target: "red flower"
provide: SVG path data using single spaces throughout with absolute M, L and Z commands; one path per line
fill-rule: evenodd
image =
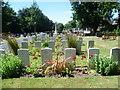
M 72 57 L 73 60 L 77 58 L 76 57 Z
M 82 61 L 84 58 L 81 58 Z
M 37 57 L 33 57 L 33 59 L 39 59 Z
M 30 67 L 30 65 L 27 65 L 27 67 Z
M 86 56 L 82 56 L 82 58 L 86 58 Z
M 58 46 L 55 46 L 56 49 Z
M 90 55 L 90 57 L 94 57 L 94 55 Z

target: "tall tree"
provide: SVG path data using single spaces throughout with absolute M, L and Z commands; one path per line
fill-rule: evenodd
M 18 15 L 21 21 L 21 26 L 23 31 L 27 33 L 30 32 L 41 32 L 45 31 L 52 30 L 53 21 L 52 23 L 51 19 L 50 21 L 48 17 L 44 15 L 37 5 L 38 4 L 33 4 L 31 7 L 27 8 L 23 8 L 23 9 L 18 11 Z
M 17 16 L 16 17 L 16 12 L 11 8 L 8 2 L 4 3 L 6 2 L 2 2 L 2 32 L 5 33 L 9 33 L 7 32 L 14 33 L 21 33 L 20 27 L 19 24 L 19 20 Z
M 115 9 L 115 11 L 118 7 L 118 2 L 80 2 L 82 3 L 78 2 L 71 2 L 72 8 L 73 12 L 74 10 L 73 18 L 77 20 L 81 25 L 82 28 L 91 28 L 95 31 L 92 33 L 96 34 L 95 33 L 97 29 L 100 24 L 104 24 L 104 21 L 107 20 L 107 21 L 111 20 L 111 19 L 113 16 L 113 9 Z
M 65 26 L 61 23 L 58 23 L 57 26 L 58 32 L 62 32 L 62 31 L 64 27 Z

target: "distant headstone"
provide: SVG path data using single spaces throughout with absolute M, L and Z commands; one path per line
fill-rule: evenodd
M 48 43 L 48 47 L 53 49 L 51 50 L 54 51 L 55 51 L 55 41 L 54 40 L 50 40 Z
M 84 38 L 80 37 L 78 39 L 81 43 L 82 44 L 83 43 L 83 39 Z
M 41 41 L 41 38 L 39 37 L 37 37 L 37 41 Z
M 66 50 L 64 49 L 67 48 L 67 40 L 62 40 L 62 50 Z
M 0 56 L 2 54 L 6 54 L 4 49 L 0 49 Z
M 29 56 L 29 50 L 27 49 L 18 49 L 18 56 L 21 60 L 23 62 L 24 66 L 29 65 L 30 65 Z
M 24 49 L 28 49 L 28 42 L 26 41 L 22 41 L 21 44 L 22 48 Z
M 93 48 L 94 46 L 94 40 L 89 40 L 88 43 L 88 48 Z
M 88 51 L 88 59 L 90 68 L 93 69 L 95 68 L 95 62 L 94 62 L 96 57 L 96 59 L 99 58 L 100 51 L 99 48 L 89 48 Z
M 41 47 L 41 41 L 36 41 L 35 43 L 35 47 L 41 48 L 39 47 Z
M 113 60 L 119 61 L 118 62 L 120 66 L 120 48 L 112 48 L 110 52 L 110 57 L 114 59 Z
M 52 49 L 50 48 L 45 48 L 41 49 L 41 54 L 42 60 L 42 64 L 46 63 L 46 60 L 52 60 Z
M 63 40 L 66 40 L 66 36 L 64 35 L 62 35 Z
M 26 38 L 24 39 L 22 40 L 24 41 L 28 41 L 28 39 Z
M 81 49 L 82 41 L 81 40 L 77 40 L 76 53 L 78 55 L 82 54 L 81 53 Z
M 74 48 L 66 48 L 65 51 L 65 59 L 69 58 L 69 57 L 73 58 L 71 57 L 76 57 L 76 49 Z M 71 59 L 67 61 L 70 62 L 72 63 L 73 60 Z
M 32 41 L 36 40 L 35 39 L 35 36 L 32 36 Z

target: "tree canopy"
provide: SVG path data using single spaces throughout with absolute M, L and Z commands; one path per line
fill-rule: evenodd
M 10 32 L 11 33 L 23 33 L 38 32 L 51 31 L 54 24 L 52 20 L 51 20 L 46 16 L 44 15 L 37 5 L 37 3 L 35 3 L 28 8 L 24 8 L 18 11 L 18 14 L 12 9 L 8 3 L 7 1 L 7 3 L 3 2 L 3 10 L 2 14 L 3 18 L 2 16 L 3 21 L 2 19 L 3 23 L 2 21 L 3 25 L 3 32 L 6 33 Z
M 74 10 L 73 17 L 73 18 L 79 22 L 81 28 L 90 28 L 94 30 L 95 33 L 99 25 L 104 25 L 104 22 L 107 21 L 111 21 L 112 16 L 113 18 L 114 12 L 113 14 L 114 10 L 116 12 L 118 8 L 119 4 L 118 2 L 80 2 L 82 3 L 78 2 L 71 2 L 72 8 L 73 12 Z

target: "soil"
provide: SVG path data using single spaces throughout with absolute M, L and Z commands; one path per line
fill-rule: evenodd
M 95 76 L 100 76 L 102 75 L 97 73 L 93 74 L 89 74 L 88 72 L 85 72 L 89 69 L 86 67 L 82 67 L 84 68 L 78 67 L 73 71 L 72 72 L 71 74 L 62 73 L 64 74 L 59 74 L 47 76 L 43 75 L 45 74 L 40 74 L 36 76 L 33 75 L 35 74 L 27 74 L 23 76 L 19 77 L 22 78 L 44 78 L 53 77 L 57 78 L 64 77 L 69 77 L 67 78 L 71 77 L 78 78 L 78 77 L 82 77 Z

